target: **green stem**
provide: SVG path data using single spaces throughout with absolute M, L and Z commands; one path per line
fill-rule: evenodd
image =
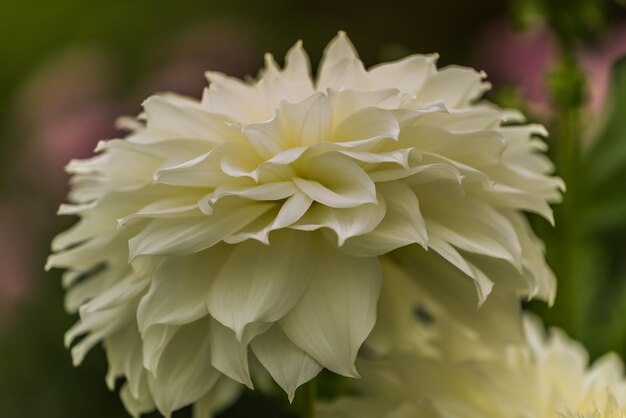
M 558 248 L 555 269 L 559 282 L 555 311 L 557 322 L 574 336 L 580 338 L 584 328 L 584 290 L 580 282 L 579 267 L 580 219 L 579 215 L 578 180 L 580 175 L 581 161 L 580 151 L 582 124 L 582 105 L 584 101 L 585 80 L 571 47 L 562 40 L 561 51 L 561 69 L 554 74 L 552 85 L 552 94 L 557 114 L 555 128 L 557 136 L 556 149 L 556 160 L 559 174 L 568 186 L 562 204 L 556 209 L 557 235 Z
M 316 379 L 313 379 L 308 382 L 299 388 L 299 391 L 297 399 L 297 408 L 300 414 L 300 418 L 315 418 L 316 414 L 316 389 Z

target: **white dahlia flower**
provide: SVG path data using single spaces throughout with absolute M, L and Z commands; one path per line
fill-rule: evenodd
M 66 268 L 67 310 L 80 313 L 80 322 L 67 334 L 67 344 L 84 335 L 72 349 L 76 364 L 96 343 L 103 342 L 110 360 L 109 384 L 119 377 L 127 379 L 122 393 L 130 410 L 136 413 L 156 407 L 164 414 L 198 400 L 206 412 L 216 400 L 225 400 L 230 380 L 252 386 L 248 363 L 249 349 L 291 397 L 298 386 L 314 377 L 324 367 L 339 374 L 356 377 L 355 356 L 374 325 L 381 282 L 380 257 L 403 247 L 417 245 L 442 256 L 474 282 L 481 302 L 491 293 L 494 277 L 480 265 L 491 262 L 524 281 L 524 295 L 553 299 L 554 279 L 543 267 L 543 250 L 518 212 L 531 211 L 552 219 L 548 202 L 559 200 L 561 181 L 548 175 L 553 167 L 543 155 L 543 127 L 523 124 L 518 115 L 477 101 L 488 87 L 481 73 L 462 67 L 435 68 L 436 56 L 417 55 L 366 70 L 349 40 L 342 32 L 327 47 L 315 82 L 311 78 L 309 61 L 299 42 L 288 53 L 282 70 L 268 54 L 261 78 L 248 82 L 209 72 L 210 85 L 200 102 L 168 94 L 146 99 L 142 116 L 123 125 L 133 131 L 125 138 L 101 142 L 93 159 L 71 162 L 68 168 L 73 175 L 70 202 L 59 213 L 78 215 L 81 221 L 55 239 L 48 267 Z
M 501 351 L 497 357 L 458 362 L 448 358 L 427 357 L 415 350 L 398 350 L 383 359 L 359 360 L 359 368 L 364 378 L 353 381 L 359 396 L 341 398 L 318 408 L 321 418 L 552 418 L 626 418 L 626 382 L 622 360 L 614 354 L 605 355 L 589 367 L 587 352 L 580 344 L 570 339 L 560 330 L 552 328 L 547 336 L 543 325 L 534 318 L 526 317 L 524 323 L 527 342 L 520 346 L 511 346 Z

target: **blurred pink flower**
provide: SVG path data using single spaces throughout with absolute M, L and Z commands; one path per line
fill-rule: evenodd
M 16 118 L 25 139 L 15 167 L 16 181 L 32 188 L 34 192 L 48 197 L 56 202 L 60 201 L 66 190 L 67 177 L 63 169 L 70 159 L 90 156 L 99 139 L 108 138 L 116 134 L 113 123 L 116 116 L 115 107 L 111 98 L 115 83 L 115 79 L 109 57 L 97 48 L 71 48 L 54 57 L 42 66 L 32 78 L 27 81 L 16 101 Z
M 473 59 L 476 65 L 487 72 L 489 79 L 496 89 L 501 87 L 510 86 L 517 88 L 521 96 L 528 101 L 534 111 L 542 115 L 548 114 L 550 108 L 546 78 L 547 73 L 556 65 L 556 42 L 551 32 L 543 26 L 536 27 L 526 32 L 517 32 L 504 20 L 499 20 L 486 29 L 477 40 Z
M 547 83 L 547 76 L 557 63 L 557 46 L 554 34 L 547 27 L 539 25 L 525 32 L 516 32 L 505 20 L 499 20 L 486 29 L 476 42 L 473 54 L 474 65 L 485 70 L 496 89 L 505 86 L 515 87 L 538 115 L 546 117 L 552 113 Z M 606 99 L 611 67 L 618 58 L 626 53 L 626 25 L 618 25 L 593 45 L 587 45 L 580 47 L 577 54 L 580 65 L 587 75 L 589 98 L 587 108 L 591 115 L 598 115 Z
M 149 79 L 144 91 L 140 92 L 143 97 L 156 91 L 170 91 L 189 96 L 197 96 L 198 92 L 202 92 L 207 82 L 204 76 L 205 71 L 218 71 L 240 78 L 255 73 L 262 63 L 255 60 L 258 54 L 252 38 L 243 22 L 231 20 L 216 22 L 204 22 L 185 28 L 164 47 L 161 54 L 158 58 L 161 64 Z
M 40 230 L 42 217 L 41 208 L 30 205 L 27 200 L 11 197 L 0 201 L 0 267 L 0 327 L 6 326 L 14 314 L 15 309 L 26 299 L 33 284 L 33 277 L 35 270 L 41 270 L 40 265 L 35 263 L 35 245 L 37 234 Z
M 612 65 L 621 57 L 626 55 L 626 23 L 614 28 L 610 31 L 600 40 L 594 45 L 587 45 L 580 49 L 579 60 L 581 66 L 588 75 L 589 104 L 589 108 L 593 114 L 599 114 L 602 109 L 608 93 Z

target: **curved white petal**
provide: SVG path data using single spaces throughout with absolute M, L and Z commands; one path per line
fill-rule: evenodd
M 316 243 L 313 273 L 308 287 L 297 304 L 279 323 L 290 340 L 329 370 L 342 375 L 354 377 L 359 376 L 353 364 L 359 348 L 373 327 L 376 316 L 376 305 L 380 289 L 381 274 L 378 259 L 353 257 L 333 248 L 321 239 Z
M 188 256 L 166 257 L 160 262 L 153 275 L 149 291 L 142 299 L 137 309 L 137 320 L 140 331 L 143 332 L 151 326 L 156 324 L 169 325 L 181 325 L 192 322 L 208 314 L 206 303 L 212 282 L 231 250 L 228 246 L 221 244 L 201 253 Z
M 356 90 L 352 89 L 338 90 L 328 89 L 328 96 L 331 102 L 333 126 L 339 126 L 348 117 L 366 108 L 374 108 L 393 109 L 398 107 L 400 100 L 400 91 L 396 88 L 385 88 L 380 90 L 370 91 Z
M 81 315 L 102 311 L 117 307 L 128 302 L 144 291 L 148 285 L 148 281 L 144 278 L 138 278 L 130 274 L 117 283 L 109 286 L 108 288 L 100 292 L 87 302 L 81 305 L 80 310 Z
M 175 336 L 180 329 L 180 326 L 176 325 L 160 324 L 154 324 L 142 332 L 141 337 L 143 341 L 143 349 L 142 353 L 143 359 L 143 367 L 156 376 L 156 375 L 161 357 L 169 343 Z
M 390 139 L 397 140 L 400 133 L 400 124 L 391 111 L 375 108 L 366 108 L 349 116 L 339 125 L 334 130 L 331 138 L 333 142 L 338 142 L 345 143 L 346 147 L 349 143 L 354 142 L 356 146 L 361 145 L 370 145 L 369 148 L 376 145 L 375 140 Z
M 247 241 L 237 245 L 215 279 L 207 302 L 209 311 L 214 318 L 234 331 L 240 341 L 243 337 L 244 331 L 247 325 L 254 322 L 270 322 L 279 320 L 295 305 L 306 288 L 311 275 L 310 237 L 306 234 L 290 231 L 277 231 L 270 239 L 270 245 L 265 245 L 255 241 Z
M 133 398 L 137 399 L 141 398 L 141 393 L 146 383 L 144 373 L 142 351 L 142 342 L 136 325 L 131 323 L 123 330 L 111 336 L 104 341 L 104 345 L 109 365 L 109 369 L 107 373 L 106 380 L 107 385 L 110 390 L 114 390 L 117 377 L 125 377 L 127 381 L 126 386 Z
M 283 103 L 280 107 L 279 113 L 284 129 L 284 133 L 291 141 L 290 146 L 310 146 L 325 141 L 329 137 L 332 122 L 330 101 L 326 95 L 321 93 L 316 93 L 301 102 L 297 103 Z
M 148 383 L 158 409 L 165 417 L 170 417 L 172 412 L 195 401 L 200 398 L 212 388 L 220 377 L 220 373 L 211 366 L 210 359 L 210 323 L 207 318 L 188 325 L 183 326 L 169 343 L 162 354 L 156 372 L 157 377 L 148 373 Z
M 205 90 L 202 99 L 202 105 L 210 112 L 218 114 L 222 114 L 234 121 L 242 123 L 253 123 L 267 120 L 272 116 L 273 110 L 265 106 L 265 102 L 261 98 L 256 88 L 236 78 L 227 76 L 217 72 L 207 72 L 206 75 L 210 82 L 209 88 Z
M 414 95 L 422 88 L 428 78 L 432 77 L 436 72 L 436 68 L 435 63 L 438 57 L 435 53 L 434 55 L 413 55 L 394 62 L 381 64 L 370 68 L 368 72 L 371 88 L 376 89 L 380 89 L 392 87 L 397 88 L 401 91 Z
M 126 409 L 133 418 L 138 418 L 142 415 L 153 411 L 156 407 L 148 386 L 145 372 L 142 377 L 141 391 L 137 394 L 132 394 L 129 383 L 125 383 L 120 391 L 120 397 Z
M 314 200 L 327 206 L 338 208 L 345 208 L 358 206 L 364 204 L 377 202 L 375 186 L 371 179 L 357 164 L 346 157 L 336 153 L 330 153 L 311 158 L 308 162 L 308 179 L 294 177 L 293 181 L 299 189 Z
M 448 181 L 439 181 L 420 186 L 414 189 L 420 200 L 422 213 L 425 219 L 429 235 L 435 235 L 453 245 L 464 250 L 507 260 L 520 269 L 522 264 L 521 246 L 516 233 L 511 223 L 492 207 L 481 201 L 467 196 L 457 183 Z
M 215 320 L 211 320 L 211 327 L 210 335 L 211 343 L 211 364 L 218 370 L 232 379 L 253 389 L 253 385 L 250 376 L 248 361 L 248 345 L 250 340 L 260 333 L 264 332 L 272 324 L 256 324 L 246 328 L 242 340 L 238 340 L 233 330 L 223 325 Z
M 179 100 L 172 100 L 172 97 L 164 96 L 152 96 L 143 103 L 146 116 L 148 129 L 157 131 L 157 135 L 163 139 L 202 139 L 215 144 L 236 140 L 241 134 L 218 115 L 207 112 L 197 103 L 191 100 L 183 102 Z
M 376 256 L 384 254 L 401 247 L 412 244 L 419 244 L 426 247 L 428 240 L 428 234 L 425 222 L 419 208 L 419 202 L 413 191 L 404 183 L 396 181 L 377 185 L 382 197 L 382 201 L 386 202 L 386 215 L 377 227 L 367 234 L 352 237 L 347 240 L 344 247 L 344 251 L 359 256 Z
M 306 212 L 310 207 L 313 201 L 310 197 L 305 194 L 300 192 L 301 193 L 296 193 L 284 202 L 272 225 L 272 229 L 277 229 L 287 227 L 298 221 Z
M 160 220 L 160 222 L 151 222 L 129 241 L 129 250 L 131 260 L 140 255 L 179 255 L 197 252 L 215 245 L 227 236 L 236 232 L 273 207 L 272 203 L 251 202 L 247 204 L 215 211 L 212 215 L 205 215 L 176 219 Z
M 346 241 L 352 237 L 369 233 L 379 225 L 385 216 L 386 212 L 386 205 L 384 200 L 379 199 L 377 204 L 366 204 L 350 208 L 331 208 L 321 205 L 316 205 L 293 226 L 293 228 L 309 231 L 321 228 L 328 228 L 336 233 L 337 239 L 337 244 L 342 247 Z
M 478 294 L 478 305 L 480 306 L 491 292 L 494 284 L 492 280 L 487 277 L 482 271 L 471 264 L 451 245 L 445 240 L 439 237 L 436 233 L 432 233 L 429 238 L 428 245 L 431 248 L 445 259 L 452 265 L 464 273 L 472 279 Z
M 228 173 L 224 171 L 224 162 L 229 161 L 234 162 L 228 159 L 233 157 L 239 165 L 254 167 L 260 163 L 260 160 L 247 152 L 244 145 L 236 143 L 225 143 L 217 146 L 208 152 L 176 165 L 171 165 L 159 168 L 154 174 L 153 182 L 162 184 L 176 186 L 201 187 L 216 187 L 228 181 Z
M 318 90 L 323 91 L 328 87 L 336 67 L 341 61 L 349 59 L 354 60 L 358 60 L 358 53 L 348 38 L 345 32 L 340 31 L 336 37 L 328 44 L 323 53 L 323 55 L 319 65 L 317 86 Z
M 163 199 L 152 203 L 133 213 L 117 220 L 118 226 L 123 227 L 128 226 L 139 220 L 174 217 L 183 217 L 191 215 L 198 212 L 197 196 L 191 192 L 189 195 Z
M 455 108 L 470 105 L 472 101 L 478 98 L 489 88 L 489 84 L 483 82 L 484 74 L 468 68 L 454 66 L 450 66 L 443 69 L 436 74 L 429 78 L 427 82 L 417 95 L 417 102 L 423 105 L 439 102 L 443 102 L 448 108 Z
M 303 47 L 302 41 L 298 41 L 286 54 L 285 62 L 286 64 L 282 75 L 288 80 L 307 86 L 312 94 L 313 88 L 310 75 L 311 71 L 309 58 Z
M 192 413 L 193 418 L 213 418 L 215 413 L 218 413 L 236 400 L 242 392 L 240 384 L 226 377 L 222 376 L 206 395 L 194 403 Z
M 261 363 L 275 380 L 288 395 L 289 401 L 292 402 L 297 388 L 315 377 L 321 371 L 322 366 L 305 352 L 291 342 L 279 325 L 274 325 L 268 331 L 252 340 L 251 346 L 255 354 Z

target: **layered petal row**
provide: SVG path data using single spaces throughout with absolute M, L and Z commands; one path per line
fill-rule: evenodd
M 420 278 L 420 295 L 443 294 L 453 300 L 461 294 L 476 305 L 498 303 L 501 293 L 553 301 L 555 281 L 544 261 L 542 247 L 521 212 L 534 212 L 552 222 L 551 203 L 557 202 L 564 187 L 560 179 L 551 176 L 552 164 L 543 154 L 545 128 L 525 123 L 519 115 L 479 100 L 488 86 L 482 73 L 459 67 L 436 68 L 436 55 L 417 55 L 366 70 L 349 40 L 342 32 L 327 46 L 316 81 L 312 79 L 309 60 L 300 42 L 289 51 L 283 69 L 268 55 L 260 78 L 246 82 L 217 73 L 207 73 L 210 83 L 200 102 L 175 95 L 152 96 L 144 102 L 144 112 L 135 120 L 122 122 L 130 132 L 125 138 L 100 142 L 94 158 L 69 163 L 73 190 L 60 213 L 80 216 L 78 223 L 55 239 L 47 267 L 66 268 L 67 310 L 80 313 L 80 321 L 67 335 L 74 356 L 78 364 L 90 348 L 102 341 L 110 358 L 109 384 L 113 387 L 117 376 L 126 380 L 121 397 L 134 415 L 156 408 L 167 416 L 180 407 L 194 403 L 198 416 L 205 417 L 237 395 L 239 385 L 254 386 L 250 363 L 261 364 L 289 395 L 324 368 L 345 376 L 359 376 L 354 360 L 376 322 L 381 287 L 394 263 L 404 265 Z M 440 266 L 431 271 L 423 256 Z

